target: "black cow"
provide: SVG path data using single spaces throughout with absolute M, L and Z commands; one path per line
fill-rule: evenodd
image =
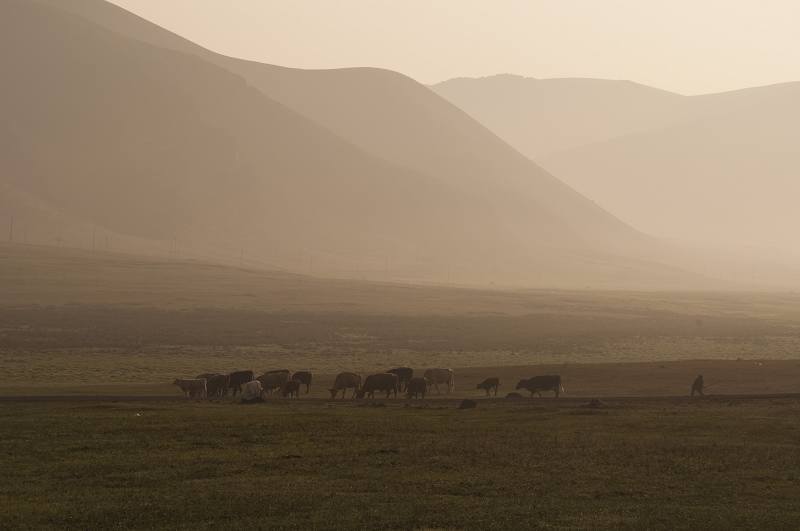
M 363 385 L 357 392 L 356 397 L 360 399 L 367 395 L 373 400 L 376 391 L 386 392 L 386 398 L 388 399 L 392 393 L 397 396 L 399 385 L 398 375 L 391 373 L 370 374 L 366 379 Z
M 535 393 L 541 397 L 541 391 L 553 391 L 557 399 L 564 389 L 561 383 L 561 379 L 560 375 L 546 375 L 544 376 L 537 376 L 527 379 L 520 380 L 516 387 L 517 390 L 523 389 L 527 390 L 531 393 L 531 397 Z
M 308 394 L 310 390 L 310 386 L 312 381 L 312 373 L 308 371 L 299 371 L 292 374 L 291 380 L 299 383 L 306 386 L 306 394 Z
M 424 400 L 427 392 L 428 387 L 428 383 L 426 379 L 421 377 L 411 378 L 408 383 L 406 389 L 408 398 L 420 398 Z
M 399 391 L 403 392 L 402 391 L 407 389 L 408 383 L 413 377 L 414 372 L 412 368 L 406 367 L 399 367 L 385 371 L 388 373 L 395 374 L 398 376 L 399 384 Z
M 229 374 L 228 388 L 233 390 L 232 392 L 233 396 L 242 391 L 241 386 L 246 383 L 252 381 L 254 378 L 254 372 L 251 370 L 244 371 L 236 371 Z
M 201 377 L 207 378 L 207 395 L 209 398 L 216 397 L 223 397 L 227 395 L 229 384 L 229 375 L 223 374 L 207 374 Z

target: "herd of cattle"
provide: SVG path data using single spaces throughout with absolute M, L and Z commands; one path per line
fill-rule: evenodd
M 268 371 L 257 377 L 252 370 L 238 371 L 227 374 L 205 373 L 191 379 L 176 379 L 173 383 L 181 389 L 187 398 L 222 398 L 230 393 L 235 397 L 238 393 L 244 401 L 263 400 L 266 396 L 278 394 L 284 397 L 299 397 L 300 392 L 305 386 L 305 394 L 309 393 L 312 382 L 312 373 L 308 371 L 291 372 L 287 369 Z M 443 387 L 448 394 L 455 390 L 454 374 L 452 369 L 435 368 L 427 369 L 421 377 L 414 375 L 414 369 L 407 367 L 398 367 L 382 373 L 372 374 L 363 379 L 358 373 L 342 372 L 337 375 L 329 391 L 332 399 L 336 399 L 340 394 L 343 400 L 351 389 L 353 399 L 374 398 L 376 393 L 385 393 L 386 399 L 404 392 L 409 399 L 416 398 L 422 399 L 434 388 L 439 395 Z M 557 398 L 563 390 L 560 375 L 546 375 L 520 380 L 515 389 L 541 395 L 541 391 L 552 391 Z M 478 384 L 476 389 L 485 391 L 486 396 L 497 395 L 500 384 L 499 378 L 491 377 Z

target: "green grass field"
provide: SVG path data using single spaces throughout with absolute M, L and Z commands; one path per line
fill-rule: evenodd
M 532 528 L 791 529 L 800 519 L 800 401 L 780 400 L 611 403 L 598 410 L 550 401 L 482 402 L 476 410 L 457 410 L 452 402 L 437 402 L 427 409 L 390 404 L 383 408 L 307 403 L 253 405 L 186 403 L 0 403 L 0 520 L 4 529 L 153 529 L 341 529 L 517 529 Z

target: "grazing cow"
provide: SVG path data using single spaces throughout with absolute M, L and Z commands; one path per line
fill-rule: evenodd
M 306 386 L 306 394 L 308 394 L 310 390 L 310 386 L 312 381 L 312 373 L 308 371 L 300 371 L 293 373 L 290 380 L 295 381 Z
M 500 383 L 499 378 L 495 377 L 485 379 L 483 382 L 482 382 L 477 385 L 476 389 L 481 389 L 485 390 L 487 398 L 490 395 L 490 390 L 494 388 L 494 396 L 497 396 Z
M 516 387 L 517 390 L 524 389 L 529 391 L 532 397 L 534 393 L 541 397 L 541 391 L 553 391 L 557 399 L 562 391 L 564 391 L 561 381 L 560 375 L 547 375 L 543 376 L 537 376 L 527 379 L 520 380 Z
M 376 391 L 386 392 L 387 400 L 392 393 L 397 398 L 399 383 L 398 375 L 391 373 L 370 374 L 366 379 L 363 385 L 356 394 L 357 398 L 361 399 L 368 395 L 370 399 L 374 399 L 374 395 Z
M 292 396 L 293 394 L 294 398 L 299 398 L 299 392 L 301 384 L 299 381 L 292 380 L 285 382 L 281 388 L 281 393 L 283 397 Z
M 338 392 L 342 391 L 342 398 L 344 399 L 346 394 L 346 390 L 353 387 L 353 398 L 355 398 L 357 392 L 361 385 L 361 376 L 351 372 L 341 372 L 336 377 L 333 386 L 330 390 L 332 400 L 336 399 Z
M 398 367 L 385 372 L 395 374 L 399 377 L 399 389 L 401 392 L 407 389 L 408 382 L 413 378 L 413 369 L 408 367 Z
M 416 398 L 420 398 L 424 400 L 428 387 L 428 383 L 426 379 L 421 377 L 415 377 L 408 381 L 406 388 L 407 394 L 408 399 Z
M 175 379 L 173 383 L 179 387 L 187 398 L 206 398 L 207 394 L 206 379 Z
M 448 394 L 454 391 L 455 388 L 454 383 L 454 372 L 450 369 L 435 368 L 426 370 L 424 374 L 424 377 L 428 382 L 429 387 L 433 386 L 437 389 L 437 394 L 440 394 L 439 384 L 446 384 Z
M 263 388 L 261 384 L 258 380 L 253 380 L 243 384 L 241 394 L 241 399 L 242 403 L 248 403 L 263 402 Z
M 207 389 L 208 397 L 222 397 L 226 396 L 229 385 L 229 375 L 218 374 L 207 378 Z
M 232 393 L 235 398 L 237 392 L 242 392 L 242 385 L 255 379 L 253 371 L 249 370 L 244 371 L 236 371 L 229 374 L 229 378 L 228 387 L 233 390 Z
M 256 379 L 261 382 L 265 392 L 269 394 L 282 388 L 284 384 L 290 380 L 291 372 L 285 368 L 281 370 L 274 370 L 266 372 Z

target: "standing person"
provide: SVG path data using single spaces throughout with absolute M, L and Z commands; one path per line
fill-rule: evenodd
M 705 396 L 703 391 L 704 387 L 704 382 L 703 375 L 698 375 L 694 381 L 691 388 L 691 396 L 694 397 L 696 392 L 700 396 Z

